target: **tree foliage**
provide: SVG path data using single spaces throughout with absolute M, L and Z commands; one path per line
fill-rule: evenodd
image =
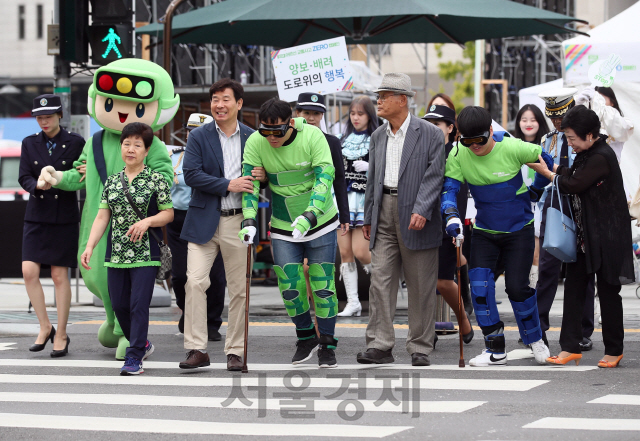
M 475 41 L 465 42 L 465 47 L 463 51 L 463 60 L 451 61 L 439 63 L 439 75 L 443 80 L 450 81 L 454 80 L 454 90 L 451 98 L 457 110 L 464 108 L 463 98 L 474 97 L 474 76 L 475 54 Z M 442 50 L 443 44 L 434 44 L 438 58 L 442 58 Z M 443 91 L 442 85 L 439 92 Z M 461 81 L 456 80 L 461 79 Z

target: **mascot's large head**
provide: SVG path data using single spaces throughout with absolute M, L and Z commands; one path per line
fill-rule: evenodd
M 179 96 L 174 94 L 174 88 L 171 78 L 163 68 L 152 62 L 145 60 L 131 58 L 118 60 L 100 68 L 96 72 L 88 93 L 88 112 L 103 129 L 119 135 L 124 127 L 131 122 L 140 122 L 148 124 L 155 131 L 159 130 L 173 118 L 179 107 Z

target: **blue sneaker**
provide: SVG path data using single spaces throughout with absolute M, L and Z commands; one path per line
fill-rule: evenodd
M 131 375 L 138 375 L 144 372 L 142 365 L 142 361 L 137 359 L 125 356 L 125 361 L 124 365 L 121 370 L 120 375 L 126 376 Z
M 145 353 L 142 359 L 143 360 L 147 359 L 154 351 L 155 347 L 147 340 L 145 347 Z

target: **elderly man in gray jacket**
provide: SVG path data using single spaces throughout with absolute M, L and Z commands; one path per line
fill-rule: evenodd
M 393 321 L 395 313 L 399 278 L 402 265 L 408 290 L 408 309 L 409 329 L 406 345 L 414 366 L 426 366 L 430 364 L 429 355 L 433 349 L 435 333 L 436 288 L 438 269 L 438 249 L 442 240 L 440 209 L 440 193 L 444 179 L 445 161 L 444 136 L 436 126 L 409 113 L 409 99 L 414 95 L 409 76 L 399 73 L 386 74 L 378 91 L 377 107 L 378 115 L 389 121 L 376 129 L 371 138 L 369 155 L 370 159 L 365 200 L 364 237 L 371 242 L 372 270 L 370 294 L 370 317 L 366 332 L 367 350 L 356 355 L 358 363 L 393 363 L 392 349 L 395 343 Z

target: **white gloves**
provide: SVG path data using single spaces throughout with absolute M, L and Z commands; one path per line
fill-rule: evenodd
M 241 230 L 241 239 L 242 243 L 246 245 L 250 245 L 253 244 L 253 240 L 257 232 L 257 231 L 256 227 L 252 226 L 247 226 Z M 245 240 L 245 236 L 248 236 L 247 240 Z
M 305 217 L 301 215 L 297 217 L 291 225 L 294 229 L 292 232 L 292 238 L 297 239 L 304 237 L 307 233 L 311 227 L 309 220 Z
M 461 240 L 464 239 L 464 235 L 462 233 L 462 223 L 459 218 L 455 217 L 448 220 L 445 230 L 448 236 Z
M 63 172 L 54 170 L 56 169 L 52 166 L 46 166 L 41 170 L 41 174 L 38 180 L 38 188 L 43 188 L 45 182 L 46 182 L 52 185 L 56 185 L 60 183 L 63 176 Z
M 575 101 L 576 105 L 583 105 L 589 108 L 589 104 L 593 97 L 595 93 L 595 86 L 591 86 L 584 89 L 575 95 Z
M 358 160 L 353 162 L 353 165 L 356 172 L 367 172 L 369 168 L 369 163 L 366 161 Z

